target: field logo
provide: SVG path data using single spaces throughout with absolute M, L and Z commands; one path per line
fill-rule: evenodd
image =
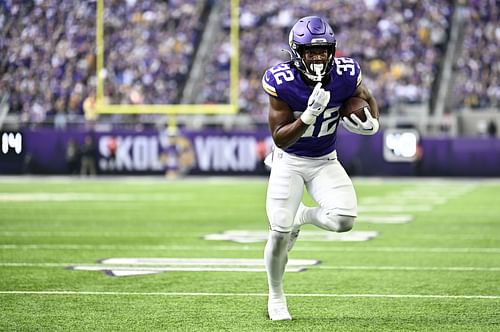
M 378 231 L 354 231 L 343 233 L 339 233 L 323 231 L 301 231 L 300 235 L 300 239 L 304 241 L 312 241 L 316 242 L 327 241 L 344 241 L 351 242 L 368 241 L 378 236 Z M 254 243 L 267 241 L 268 237 L 268 231 L 237 230 L 229 230 L 222 233 L 210 234 L 204 236 L 204 240 L 223 240 L 241 243 Z
M 265 272 L 265 265 L 263 259 L 244 259 L 222 258 L 110 258 L 97 261 L 95 265 L 80 265 L 68 266 L 67 269 L 86 271 L 100 271 L 104 272 L 108 275 L 117 277 L 128 276 L 148 275 L 166 272 Z M 317 260 L 297 259 L 291 259 L 288 263 L 286 272 L 301 272 L 306 271 L 306 267 L 319 264 L 321 262 Z

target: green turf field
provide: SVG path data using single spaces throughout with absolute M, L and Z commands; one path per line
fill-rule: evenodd
M 266 180 L 204 180 L 168 181 L 162 178 L 139 180 L 89 180 L 0 178 L 0 331 L 46 330 L 153 331 L 217 331 L 221 330 L 248 331 L 280 330 L 288 331 L 500 331 L 500 182 L 496 180 L 354 180 L 359 202 L 359 218 L 352 232 L 374 231 L 378 235 L 369 241 L 337 241 L 327 233 L 306 225 L 290 255 L 290 260 L 320 260 L 320 264 L 304 267 L 306 272 L 286 272 L 285 283 L 292 322 L 272 322 L 267 319 L 266 306 L 267 281 L 261 260 L 265 242 L 240 243 L 226 240 L 206 240 L 203 236 L 231 231 L 252 231 L 257 240 L 268 229 L 264 206 Z M 228 258 L 237 259 L 237 263 L 226 264 Z

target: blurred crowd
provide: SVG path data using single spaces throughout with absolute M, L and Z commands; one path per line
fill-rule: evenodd
M 464 35 L 464 42 L 458 62 L 456 70 L 458 74 L 453 97 L 457 108 L 463 106 L 473 108 L 496 107 L 500 107 L 500 54 L 498 47 L 500 44 L 500 13 L 497 0 L 469 0 L 466 8 L 461 13 L 466 16 L 467 24 Z
M 260 87 L 263 72 L 270 66 L 290 59 L 289 54 L 282 51 L 288 49 L 288 35 L 291 28 L 298 18 L 316 13 L 327 18 L 334 29 L 338 41 L 337 56 L 345 56 L 354 58 L 360 63 L 366 84 L 371 88 L 379 103 L 382 111 L 397 102 L 416 103 L 429 101 L 432 83 L 438 69 L 439 61 L 443 56 L 452 8 L 450 1 L 444 0 L 432 1 L 402 0 L 398 1 L 372 0 L 362 0 L 344 1 L 330 0 L 311 3 L 301 0 L 241 0 L 240 5 L 240 109 L 251 114 L 259 121 L 265 121 L 267 113 L 267 95 L 263 94 Z M 222 69 L 227 67 L 230 48 L 221 46 L 214 67 Z M 204 94 L 208 96 L 207 101 L 214 101 L 224 95 L 223 89 L 228 87 L 220 84 L 220 91 L 213 85 L 208 85 Z
M 47 116 L 52 117 L 57 124 L 83 114 L 95 104 L 96 78 L 96 2 L 72 0 L 35 0 L 31 1 L 11 0 L 1 0 L 0 5 L 0 26 L 2 30 L 0 45 L 3 53 L 0 59 L 0 91 L 9 93 L 10 109 L 22 112 L 23 121 L 35 123 L 44 121 Z M 194 48 L 198 45 L 202 29 L 200 18 L 206 2 L 197 0 L 171 0 L 167 1 L 147 0 L 113 0 L 105 2 L 104 17 L 104 79 L 105 95 L 112 104 L 161 104 L 178 103 L 180 92 L 187 78 L 194 53 Z
M 205 7 L 205 1 L 193 0 L 172 0 L 166 1 L 144 0 L 113 0 L 105 2 L 104 60 L 106 72 L 105 93 L 113 104 L 167 104 L 178 103 L 181 91 L 189 73 L 189 69 L 193 59 L 195 48 L 199 43 L 202 31 L 200 18 Z
M 360 63 L 366 84 L 371 88 L 383 112 L 396 103 L 428 103 L 431 96 L 433 81 L 440 67 L 449 33 L 453 5 L 451 0 L 353 0 L 349 1 L 327 0 L 313 3 L 303 0 L 240 0 L 240 91 L 239 100 L 240 110 L 252 115 L 258 122 L 265 122 L 267 114 L 267 95 L 261 91 L 261 75 L 270 66 L 289 59 L 287 52 L 289 30 L 299 17 L 315 14 L 326 17 L 333 27 L 338 41 L 337 56 L 350 56 Z M 51 116 L 55 119 L 81 115 L 95 104 L 96 76 L 96 2 L 72 0 L 1 0 L 0 5 L 0 92 L 8 92 L 11 110 L 18 111 L 26 122 L 40 122 Z M 104 14 L 104 94 L 113 104 L 160 104 L 179 103 L 196 51 L 199 46 L 209 10 L 216 0 L 106 0 Z M 475 107 L 498 106 L 500 61 L 497 47 L 500 36 L 496 0 L 470 0 L 464 13 L 468 19 L 463 49 L 458 65 L 459 73 L 455 86 L 457 107 L 464 106 Z M 216 38 L 209 56 L 204 62 L 203 89 L 196 94 L 201 103 L 229 103 L 231 45 L 229 38 L 230 14 L 229 1 L 223 1 L 220 33 Z
M 9 93 L 10 108 L 14 111 L 20 111 L 25 122 L 42 122 L 48 113 L 64 114 L 70 117 L 81 115 L 83 102 L 95 89 L 95 31 L 96 9 L 95 2 L 72 0 L 65 1 L 51 0 L 24 1 L 14 0 L 2 0 L 0 4 L 0 25 L 2 29 L 0 36 L 0 47 L 2 54 L 0 58 L 0 91 Z

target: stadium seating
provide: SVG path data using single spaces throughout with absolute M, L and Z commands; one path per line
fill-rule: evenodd
M 70 0 L 62 2 L 53 0 L 21 3 L 9 0 L 0 4 L 0 20 L 2 28 L 1 44 L 7 46 L 8 56 L 3 57 L 0 69 L 2 76 L 0 82 L 3 91 L 8 92 L 10 108 L 14 112 L 20 112 L 25 122 L 43 122 L 48 114 L 83 114 L 83 105 L 86 97 L 93 95 L 96 87 L 95 67 L 96 63 L 96 2 Z M 127 1 L 107 1 L 105 6 L 104 41 L 105 54 L 104 67 L 106 71 L 105 93 L 112 103 L 130 104 L 135 103 L 166 104 L 178 102 L 179 93 L 186 79 L 203 24 L 200 18 L 207 2 L 194 0 L 165 2 L 153 0 L 139 1 Z
M 107 93 L 113 104 L 173 104 L 178 103 L 180 93 L 189 71 L 192 59 L 200 38 L 200 33 L 203 22 L 202 15 L 206 2 L 194 0 L 184 1 L 127 1 L 127 6 L 119 0 L 106 2 L 105 18 L 105 67 L 107 71 L 107 81 L 104 86 L 109 86 Z
M 453 96 L 455 109 L 461 109 L 462 107 L 473 108 L 498 108 L 500 97 L 500 55 L 498 51 L 498 42 L 500 38 L 500 31 L 498 19 L 500 14 L 497 4 L 493 1 L 470 1 L 467 8 L 462 13 L 467 16 L 468 24 L 465 31 L 461 55 L 456 66 L 457 77 L 455 85 L 455 92 Z
M 281 49 L 288 49 L 288 32 L 298 17 L 319 13 L 329 18 L 336 32 L 338 41 L 338 55 L 353 57 L 360 63 L 364 73 L 365 80 L 377 97 L 382 111 L 386 111 L 392 104 L 399 102 L 421 103 L 429 100 L 433 76 L 437 74 L 438 62 L 443 53 L 446 40 L 450 14 L 452 9 L 449 1 L 421 2 L 396 1 L 392 2 L 378 1 L 369 2 L 360 0 L 347 2 L 325 1 L 307 6 L 300 0 L 288 1 L 241 1 L 240 66 L 240 87 L 241 91 L 240 104 L 241 109 L 253 115 L 256 121 L 266 122 L 267 98 L 260 90 L 261 78 L 266 68 L 281 61 L 286 61 L 290 57 Z M 362 20 L 358 13 L 364 13 Z M 222 96 L 221 92 L 211 93 Z M 206 88 L 213 90 L 212 86 Z
M 338 54 L 355 58 L 362 67 L 365 81 L 377 98 L 383 113 L 400 103 L 428 104 L 433 92 L 433 81 L 438 73 L 449 36 L 450 21 L 454 8 L 450 1 L 371 0 L 337 1 L 329 0 L 308 4 L 301 0 L 240 0 L 240 92 L 239 101 L 240 111 L 251 116 L 259 124 L 267 121 L 267 96 L 261 91 L 260 82 L 264 70 L 275 63 L 288 60 L 288 55 L 281 49 L 287 49 L 288 31 L 298 17 L 319 13 L 331 21 L 338 38 Z M 71 0 L 24 1 L 6 0 L 0 3 L 0 46 L 7 52 L 0 60 L 0 89 L 2 95 L 7 95 L 11 113 L 17 113 L 24 123 L 36 124 L 55 119 L 58 123 L 82 117 L 85 103 L 94 97 L 96 85 L 96 28 L 96 2 Z M 179 103 L 206 26 L 208 13 L 215 7 L 215 1 L 112 0 L 105 2 L 104 42 L 105 94 L 113 104 L 171 104 Z M 496 49 L 498 11 L 493 2 L 470 1 L 464 11 L 469 18 L 457 72 L 453 107 L 498 107 L 499 89 L 499 61 Z M 204 64 L 203 87 L 197 94 L 197 103 L 229 103 L 229 61 L 231 49 L 229 39 L 229 1 L 224 1 L 220 31 Z

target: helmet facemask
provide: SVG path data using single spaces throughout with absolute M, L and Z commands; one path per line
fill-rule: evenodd
M 307 77 L 313 81 L 318 82 L 320 81 L 331 71 L 332 67 L 331 65 L 334 57 L 331 45 L 310 45 L 299 47 L 298 51 L 303 65 L 304 73 Z
M 293 63 L 297 69 L 303 73 L 307 78 L 315 82 L 323 81 L 321 80 L 330 73 L 334 66 L 334 60 L 336 48 L 336 40 L 333 31 L 327 22 L 321 18 L 316 16 L 309 16 L 301 19 L 296 23 L 290 32 L 289 39 L 289 43 L 291 50 Z M 312 59 L 311 54 L 315 56 Z

